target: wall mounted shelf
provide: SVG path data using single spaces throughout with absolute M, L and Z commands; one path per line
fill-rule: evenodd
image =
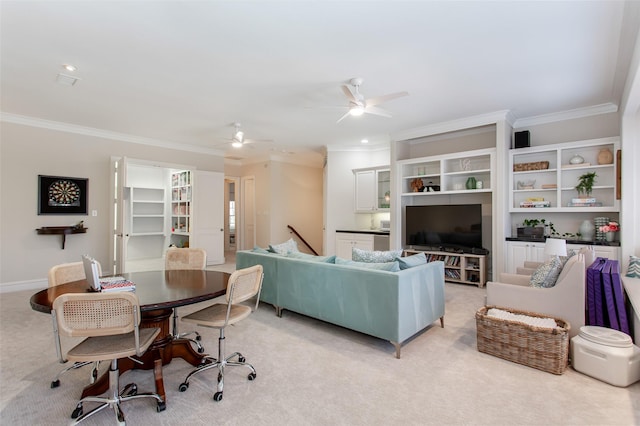
M 40 235 L 62 235 L 62 249 L 65 250 L 66 235 L 84 233 L 86 233 L 88 228 L 82 227 L 82 228 L 74 226 L 55 226 L 51 227 L 44 227 L 36 229 L 37 233 Z

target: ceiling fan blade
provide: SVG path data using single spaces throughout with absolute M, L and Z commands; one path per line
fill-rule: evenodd
M 338 119 L 336 123 L 340 123 L 343 120 L 350 115 L 350 111 L 347 111 L 342 117 Z
M 273 143 L 274 141 L 270 139 L 245 139 L 243 143 L 244 144 L 250 144 L 259 143 L 257 144 L 264 143 Z
M 343 84 L 342 89 L 343 91 L 349 100 L 355 103 L 356 103 L 360 102 L 358 100 L 349 88 L 348 86 L 344 85 Z
M 404 91 L 405 92 L 399 92 L 372 98 L 366 100 L 365 103 L 368 106 L 374 106 L 388 101 L 394 99 L 401 97 L 408 96 L 408 92 Z
M 375 107 L 371 106 L 367 106 L 364 111 L 365 113 L 372 114 L 389 118 L 393 117 L 390 113 L 380 108 Z

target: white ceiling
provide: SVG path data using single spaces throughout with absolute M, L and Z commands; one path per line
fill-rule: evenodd
M 637 31 L 637 6 L 619 1 L 469 1 L 377 1 L 276 1 L 85 1 L 5 1 L 0 2 L 1 24 L 1 109 L 4 116 L 24 116 L 98 129 L 165 143 L 187 144 L 198 149 L 221 149 L 236 157 L 283 150 L 303 158 L 302 150 L 320 153 L 323 146 L 357 146 L 364 137 L 374 144 L 388 141 L 391 135 L 426 125 L 507 109 L 517 119 L 610 103 L 619 104 Z M 410 95 L 380 105 L 394 115 L 391 119 L 372 115 L 350 117 L 336 125 L 349 103 L 339 86 L 355 76 L 365 79 L 360 91 L 368 98 L 406 90 Z M 224 140 L 231 137 L 234 122 L 241 122 L 247 138 L 273 140 L 254 149 L 233 150 Z M 81 80 L 71 87 L 55 83 L 59 72 L 73 75 Z M 61 69 L 66 62 L 78 67 L 74 74 Z

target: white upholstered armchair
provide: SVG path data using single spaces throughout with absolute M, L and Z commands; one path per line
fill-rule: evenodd
M 570 337 L 577 335 L 581 326 L 585 325 L 585 304 L 586 268 L 593 263 L 594 258 L 593 251 L 587 250 L 570 258 L 564 266 L 554 286 L 549 288 L 530 287 L 530 275 L 510 274 L 504 273 L 500 275 L 500 282 L 487 282 L 487 292 L 486 305 L 495 306 L 545 314 L 565 320 L 570 324 Z

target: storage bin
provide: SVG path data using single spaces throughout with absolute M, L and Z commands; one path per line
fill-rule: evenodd
M 582 326 L 578 335 L 571 338 L 571 353 L 572 365 L 575 370 L 615 386 L 626 387 L 640 380 L 640 348 L 634 345 L 630 336 L 617 330 L 596 326 Z
M 479 309 L 476 313 L 477 339 L 478 351 L 555 374 L 563 374 L 566 369 L 568 362 L 570 324 L 564 320 L 547 315 L 492 306 L 486 306 Z M 541 318 L 550 318 L 556 321 L 557 328 L 542 328 L 515 321 L 506 320 L 488 316 L 487 311 L 492 308 L 497 308 L 511 313 Z

